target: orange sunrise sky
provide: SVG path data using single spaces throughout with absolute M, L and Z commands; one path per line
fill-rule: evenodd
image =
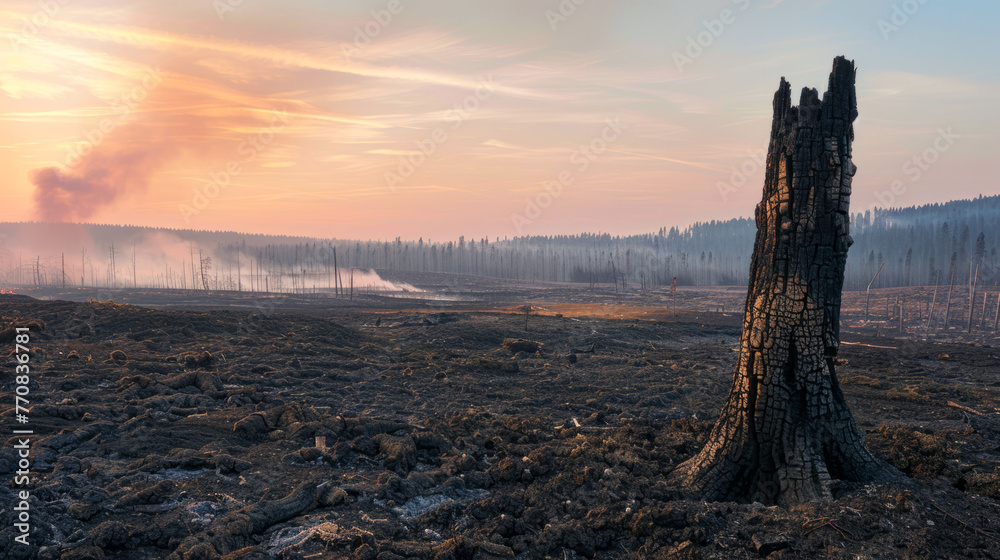
M 390 0 L 351 2 L 232 0 L 163 1 L 5 0 L 0 7 L 0 106 L 3 221 L 72 221 L 347 238 L 453 239 L 584 232 L 645 233 L 667 226 L 750 215 L 760 196 L 773 93 L 783 75 L 796 91 L 806 86 L 825 91 L 831 60 L 841 53 L 856 62 L 860 118 L 855 122 L 853 213 L 877 206 L 906 206 L 998 193 L 995 167 L 999 96 L 997 2 L 717 1 L 506 0 L 497 2 Z

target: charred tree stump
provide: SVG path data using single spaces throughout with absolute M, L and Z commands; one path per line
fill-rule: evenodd
M 756 234 L 738 361 L 730 394 L 703 450 L 671 474 L 670 481 L 708 501 L 755 501 L 788 505 L 829 497 L 832 480 L 874 482 L 894 480 L 902 474 L 871 453 L 846 404 L 835 371 L 844 269 L 851 238 L 848 231 L 851 182 L 857 167 L 851 161 L 852 123 L 857 116 L 854 63 L 838 56 L 829 79 L 829 88 L 821 101 L 815 89 L 803 88 L 798 108 L 791 106 L 791 86 L 782 78 L 773 103 L 774 113 L 762 201 L 756 208 Z

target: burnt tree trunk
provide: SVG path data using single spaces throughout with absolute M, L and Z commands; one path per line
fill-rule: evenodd
M 730 395 L 703 451 L 677 468 L 670 479 L 682 488 L 696 492 L 706 501 L 755 501 L 788 505 L 830 496 L 830 484 L 834 479 L 871 482 L 892 480 L 901 474 L 871 454 L 846 404 L 834 370 L 839 341 L 839 321 L 846 255 L 852 240 L 848 233 L 851 183 L 856 167 L 851 161 L 852 123 L 857 116 L 854 63 L 839 56 L 834 62 L 828 89 L 821 102 L 816 89 L 803 88 L 798 108 L 791 106 L 791 86 L 782 78 L 773 103 L 774 113 L 762 201 L 756 208 L 756 235 L 738 359 Z

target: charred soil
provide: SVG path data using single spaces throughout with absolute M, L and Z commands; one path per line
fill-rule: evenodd
M 342 306 L 294 309 L 165 310 L 107 302 L 39 301 L 19 296 L 0 296 L 0 328 L 30 326 L 32 367 L 31 546 L 16 544 L 11 523 L 0 526 L 0 556 L 7 558 L 127 559 L 270 558 L 445 559 L 560 558 L 1000 558 L 1000 352 L 992 346 L 876 337 L 845 329 L 837 371 L 849 404 L 873 451 L 913 479 L 905 484 L 834 487 L 834 500 L 789 508 L 685 500 L 665 482 L 671 470 L 700 450 L 729 391 L 739 334 L 740 314 L 690 311 L 656 314 L 624 302 L 612 312 L 596 314 L 567 302 L 540 304 L 526 315 L 513 306 L 494 309 L 411 311 L 383 302 L 376 310 Z M 18 467 L 12 439 L 0 449 L 0 473 L 11 478 Z M 11 483 L 0 489 L 0 503 L 9 516 L 17 488 Z M 3 395 L 14 395 L 13 374 L 0 376 Z M 3 425 L 15 426 L 13 406 L 3 407 Z M 7 354 L 15 343 L 0 331 Z

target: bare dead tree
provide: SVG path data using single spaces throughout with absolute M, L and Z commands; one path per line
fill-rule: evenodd
M 342 295 L 343 289 L 342 281 L 340 275 L 340 271 L 338 267 L 337 258 L 337 254 L 336 247 L 334 247 L 333 252 L 333 271 L 335 275 L 334 280 L 334 292 L 336 296 Z
M 878 276 L 882 269 L 885 263 L 883 261 L 874 275 L 868 284 L 866 288 L 865 315 L 865 320 L 868 321 L 869 311 L 870 293 L 870 289 L 872 285 Z
M 109 250 L 110 255 L 109 274 L 109 278 L 112 288 L 117 288 L 117 280 L 116 276 L 117 272 L 116 268 L 115 253 L 114 244 L 112 243 Z
M 979 270 L 979 265 L 976 264 L 974 280 L 970 278 L 970 289 L 969 310 L 969 314 L 967 326 L 967 332 L 971 334 L 973 324 L 975 300 L 977 294 Z
M 946 309 L 944 319 L 943 328 L 946 332 L 949 324 L 950 312 L 950 308 L 953 285 L 954 285 L 955 269 L 954 264 L 952 267 L 950 283 L 949 284 L 949 288 L 946 300 Z
M 208 276 L 212 266 L 212 261 L 211 257 L 204 257 L 201 249 L 199 249 L 199 262 L 202 285 L 206 291 L 210 290 Z
M 998 292 L 997 299 L 997 303 L 994 322 L 993 330 L 998 332 L 998 327 L 1000 327 L 1000 292 Z
M 988 295 L 989 294 L 985 293 L 983 295 L 983 303 L 981 313 L 980 326 L 981 330 L 986 330 L 988 325 L 987 324 L 987 314 L 986 316 Z
M 930 304 L 927 321 L 927 326 L 930 330 L 934 327 L 933 319 L 937 296 L 938 291 L 938 287 L 940 280 L 940 271 L 937 272 L 932 300 Z
M 190 254 L 192 285 L 192 289 L 196 289 L 197 284 L 195 272 L 195 266 L 193 254 L 193 243 L 189 241 L 189 248 Z M 201 254 L 201 251 L 198 252 Z
M 523 305 L 517 309 L 525 314 L 525 319 L 524 328 L 527 333 L 528 329 L 528 320 L 532 310 L 532 305 Z
M 876 482 L 895 479 L 900 473 L 870 452 L 848 408 L 834 370 L 838 347 L 841 298 L 848 247 L 853 242 L 848 232 L 851 184 L 856 168 L 851 159 L 852 123 L 857 116 L 854 64 L 842 57 L 835 58 L 828 88 L 821 101 L 815 89 L 803 88 L 798 108 L 791 106 L 791 86 L 782 78 L 773 103 L 774 113 L 762 201 L 756 208 L 757 233 L 753 253 L 738 362 L 728 400 L 702 451 L 671 474 L 671 482 L 708 500 L 747 500 L 789 505 L 831 496 L 829 486 L 833 479 Z

